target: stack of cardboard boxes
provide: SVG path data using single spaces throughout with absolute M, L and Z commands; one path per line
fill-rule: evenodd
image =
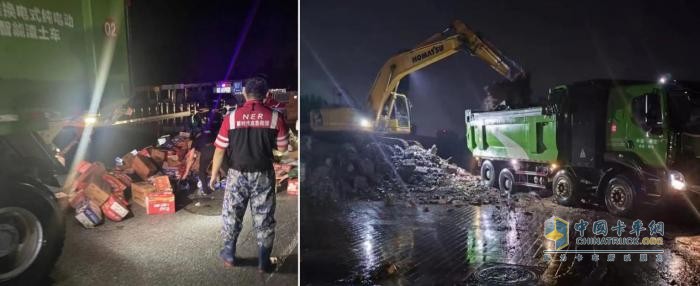
M 76 219 L 87 228 L 91 228 L 102 223 L 104 218 L 114 221 L 122 221 L 130 212 L 126 191 L 131 188 L 131 201 L 145 208 L 147 214 L 171 214 L 175 212 L 175 197 L 170 180 L 182 179 L 188 176 L 191 170 L 196 170 L 199 156 L 195 150 L 191 149 L 192 143 L 187 133 L 181 133 L 173 138 L 167 137 L 159 138 L 159 146 L 144 148 L 138 151 L 134 150 L 115 160 L 118 165 L 109 172 L 101 162 L 82 162 L 78 165 L 77 172 L 69 191 L 69 202 L 76 211 Z

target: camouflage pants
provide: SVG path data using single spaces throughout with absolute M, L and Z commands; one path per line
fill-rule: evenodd
M 236 241 L 242 229 L 243 218 L 249 202 L 252 216 L 253 225 L 256 235 L 258 247 L 272 247 L 275 234 L 275 227 L 276 223 L 274 217 L 276 204 L 275 183 L 275 174 L 273 170 L 260 172 L 240 172 L 233 169 L 229 169 L 226 185 L 222 211 L 223 223 L 222 237 L 226 240 L 231 240 Z

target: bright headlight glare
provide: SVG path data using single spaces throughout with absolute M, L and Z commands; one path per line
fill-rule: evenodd
M 683 174 L 677 171 L 670 171 L 669 174 L 669 182 L 671 187 L 676 190 L 685 190 L 686 188 L 686 183 Z
M 368 128 L 371 127 L 371 123 L 368 119 L 364 118 L 361 118 L 359 122 L 360 126 L 364 128 Z
M 95 116 L 86 116 L 84 119 L 85 124 L 87 125 L 91 125 L 96 123 L 97 121 L 97 117 Z

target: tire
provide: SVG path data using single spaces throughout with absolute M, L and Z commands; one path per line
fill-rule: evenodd
M 496 170 L 492 162 L 488 160 L 486 160 L 482 162 L 480 173 L 482 181 L 483 181 L 485 186 L 489 188 L 493 187 L 494 184 L 496 180 Z
M 566 206 L 575 206 L 579 202 L 580 194 L 580 190 L 578 190 L 577 185 L 572 176 L 565 170 L 560 170 L 554 177 L 552 183 L 552 191 L 556 201 L 558 204 Z
M 623 175 L 618 175 L 609 181 L 605 191 L 604 199 L 607 210 L 614 215 L 625 216 L 631 215 L 637 204 L 637 194 L 633 183 L 628 178 Z
M 516 192 L 517 188 L 515 184 L 515 179 L 513 174 L 509 169 L 505 168 L 500 171 L 498 179 L 500 192 L 501 191 L 510 194 Z
M 11 184 L 5 183 L 0 192 L 0 226 L 4 225 L 5 234 L 12 233 L 24 233 L 20 236 L 16 235 L 15 238 L 23 237 L 23 247 L 12 247 L 8 250 L 16 254 L 13 260 L 17 265 L 0 269 L 0 284 L 7 285 L 37 285 L 46 282 L 49 274 L 62 251 L 65 235 L 65 228 L 62 213 L 52 193 L 42 185 L 33 185 L 24 183 L 18 184 Z M 8 254 L 4 259 L 10 259 Z M 26 235 L 30 229 L 30 235 Z

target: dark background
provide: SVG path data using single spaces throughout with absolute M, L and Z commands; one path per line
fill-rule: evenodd
M 413 47 L 431 35 L 444 29 L 453 19 L 460 19 L 477 31 L 509 57 L 519 63 L 531 74 L 534 100 L 543 98 L 548 88 L 561 84 L 595 78 L 614 78 L 656 80 L 662 73 L 671 73 L 675 79 L 700 80 L 700 5 L 695 1 L 517 1 L 495 0 L 445 1 L 339 1 L 303 0 L 301 4 L 301 79 L 302 99 L 311 94 L 325 97 L 332 102 L 342 102 L 337 91 L 342 90 L 364 108 L 369 89 L 379 68 L 393 54 Z M 412 116 L 419 135 L 434 136 L 438 129 L 445 128 L 464 134 L 464 109 L 479 109 L 485 96 L 483 86 L 503 79 L 482 61 L 459 52 L 453 57 L 410 75 L 408 94 L 414 106 Z
M 226 1 L 210 0 L 204 1 L 130 0 L 129 14 L 130 26 L 130 49 L 134 86 L 176 83 L 191 83 L 224 80 L 239 37 L 254 1 Z M 297 0 L 260 0 L 260 5 L 258 9 L 229 79 L 240 79 L 263 73 L 267 75 L 271 87 L 297 89 L 297 22 Z

